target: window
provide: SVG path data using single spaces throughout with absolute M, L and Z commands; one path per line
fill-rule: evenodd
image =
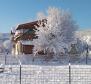
M 34 32 L 33 28 L 31 29 L 29 29 L 27 33 L 28 34 L 33 34 Z

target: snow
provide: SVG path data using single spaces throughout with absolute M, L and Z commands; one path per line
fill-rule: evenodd
M 91 36 L 89 35 L 90 36 L 85 36 L 84 35 L 83 40 L 87 42 L 88 45 L 91 45 Z
M 15 32 L 15 36 L 16 36 L 22 33 L 22 32 L 18 30 Z
M 10 46 L 10 34 L 9 33 L 0 33 L 0 53 L 5 53 L 6 51 L 10 51 L 9 49 L 11 48 L 9 46 Z M 7 45 L 7 46 L 6 46 Z M 9 48 L 9 49 L 8 48 Z
M 31 64 L 35 65 L 33 64 L 42 65 L 68 65 L 69 63 L 69 59 L 72 65 L 73 64 L 81 64 L 79 65 L 84 64 L 86 64 L 86 50 L 84 53 L 80 54 L 76 54 L 76 56 L 72 55 L 70 59 L 69 56 L 67 53 L 62 55 L 63 56 L 59 56 L 55 59 L 56 58 L 48 59 L 48 61 L 45 57 L 45 55 L 40 55 L 42 56 L 38 55 L 37 55 L 35 58 L 33 54 L 25 55 L 26 54 L 21 55 L 23 54 L 19 55 L 15 55 L 7 54 L 8 53 L 5 54 L 1 53 L 0 56 L 0 64 L 5 64 L 5 60 L 6 60 L 6 64 L 9 65 L 15 65 L 19 64 L 19 60 L 20 60 L 22 64 L 27 65 Z M 88 59 L 88 64 L 91 64 L 91 51 L 89 51 L 90 53 L 88 54 L 88 58 L 87 61 Z
M 35 47 L 35 51 L 36 49 L 39 51 L 43 50 L 47 50 L 50 52 L 54 51 L 53 52 L 55 53 L 55 57 L 57 55 L 56 59 L 52 59 L 44 60 L 46 59 L 42 57 L 44 56 L 38 56 L 34 57 L 34 55 L 18 55 L 14 56 L 10 54 L 0 53 L 0 84 L 20 84 L 20 66 L 21 68 L 21 84 L 69 84 L 69 76 L 71 76 L 71 84 L 91 84 L 91 51 L 89 51 L 87 62 L 88 65 L 86 65 L 86 52 L 85 50 L 82 54 L 82 49 L 81 49 L 83 46 L 80 41 L 81 41 L 80 39 L 76 40 L 74 38 L 74 34 L 77 27 L 77 26 L 72 19 L 70 15 L 67 11 L 56 9 L 58 8 L 49 8 L 47 12 L 48 14 L 48 16 L 44 16 L 46 15 L 42 13 L 38 14 L 38 16 L 39 20 L 45 18 L 47 19 L 47 25 L 45 22 L 45 27 L 41 26 L 44 24 L 40 24 L 39 30 L 35 30 L 37 31 L 36 34 L 37 34 L 39 38 L 34 40 L 33 42 L 29 41 L 22 41 L 22 44 L 33 44 L 34 41 Z M 69 45 L 72 43 L 77 43 L 77 47 L 79 48 L 78 52 L 79 51 L 81 50 L 81 54 L 76 54 L 76 56 L 72 55 L 72 58 L 69 58 L 68 52 L 70 49 L 69 47 Z M 0 36 L 0 42 L 4 42 L 2 45 L 0 45 L 1 48 L 4 47 L 7 49 L 11 49 L 9 37 L 8 39 L 6 34 L 5 38 L 3 35 L 0 35 L 6 39 L 2 39 Z M 81 39 L 89 45 L 91 45 L 91 36 L 89 35 L 85 36 L 84 35 L 82 39 L 82 36 Z M 16 31 L 15 35 L 18 35 L 19 33 L 23 33 L 24 30 L 20 30 L 22 31 Z M 58 58 L 58 54 L 61 50 L 61 56 L 59 57 Z M 4 41 L 7 39 L 7 41 L 5 42 Z M 68 49 L 69 49 L 69 50 L 65 50 Z M 70 72 L 69 70 L 70 67 Z M 2 51 L 1 49 L 0 51 Z M 69 62 L 70 60 L 70 64 Z
M 61 53 L 61 49 L 63 52 L 63 48 L 68 48 L 68 46 L 73 39 L 74 41 L 74 34 L 77 28 L 78 28 L 76 24 L 75 25 L 73 18 L 72 20 L 71 14 L 68 13 L 68 12 L 61 9 L 60 9 L 53 7 L 54 8 L 50 7 L 49 8 L 47 11 L 47 17 L 46 14 L 41 14 L 43 13 L 38 14 L 38 18 L 42 19 L 41 18 L 45 19 L 44 18 L 45 15 L 46 17 L 47 23 L 45 22 L 46 23 L 40 22 L 38 23 L 39 27 L 36 27 L 37 29 L 35 33 L 38 37 L 38 39 L 34 39 L 33 41 L 34 45 L 34 52 L 33 50 L 34 54 L 37 50 L 38 53 L 39 51 L 49 49 L 46 51 L 52 52 L 52 49 L 54 53 L 55 51 L 57 55 L 60 51 Z M 44 24 L 45 26 L 42 25 Z
M 82 41 L 84 45 L 87 45 L 88 43 L 89 49 L 90 51 L 91 49 L 91 30 L 87 30 L 83 31 L 78 31 L 76 32 L 76 36 Z
M 21 43 L 25 45 L 33 45 L 33 41 L 29 40 L 23 41 L 22 39 Z
M 47 65 L 49 66 L 33 65 L 22 65 L 21 68 L 21 83 L 24 84 L 69 84 L 69 67 L 68 65 L 58 66 L 53 66 Z M 71 65 L 71 84 L 90 84 L 91 82 L 91 66 L 89 65 Z M 20 74 L 20 70 L 19 72 L 20 68 L 19 67 L 21 66 L 17 65 L 11 65 L 13 66 L 6 65 L 5 67 L 5 71 L 2 73 L 0 73 L 0 84 L 19 84 L 20 78 L 19 80 Z
M 28 55 L 20 55 L 16 57 L 15 57 L 10 54 L 6 55 L 7 54 L 0 54 L 0 60 L 1 64 L 0 69 L 0 84 L 20 84 L 20 65 L 19 61 L 21 61 L 21 83 L 24 84 L 69 84 L 69 65 L 68 61 L 66 64 L 67 59 L 66 58 L 66 57 L 60 60 L 62 61 L 60 62 L 56 60 L 44 61 L 41 59 L 37 58 L 33 61 L 32 62 L 33 56 L 31 55 L 32 56 Z M 71 71 L 71 84 L 90 84 L 91 82 L 91 65 L 86 65 L 85 62 L 85 54 L 84 52 L 84 57 L 83 57 L 78 60 L 76 60 L 75 63 L 70 63 Z M 89 53 L 88 64 L 91 64 L 91 60 L 90 56 L 91 56 Z M 6 60 L 6 65 L 4 64 L 5 60 L 5 56 L 7 57 Z M 1 68 L 5 68 L 3 70 L 3 72 L 1 72 Z M 64 60 L 65 58 L 66 60 Z M 80 64 L 79 62 L 80 60 Z M 77 61 L 77 64 L 76 62 Z

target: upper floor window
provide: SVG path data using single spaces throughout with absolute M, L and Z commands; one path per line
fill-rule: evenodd
M 33 29 L 29 29 L 27 32 L 27 34 L 33 34 L 34 32 L 34 30 Z

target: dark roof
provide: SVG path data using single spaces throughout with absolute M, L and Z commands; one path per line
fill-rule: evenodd
M 36 28 L 34 27 L 39 25 L 38 24 L 37 25 L 38 21 L 33 21 L 35 22 L 31 22 L 18 25 L 18 28 L 17 26 L 16 30 L 23 29 Z
M 38 26 L 38 22 L 40 21 L 41 22 L 41 20 L 39 20 L 39 21 L 35 21 L 31 22 L 18 25 L 19 26 L 15 29 L 17 30 L 22 29 L 26 29 L 35 28 L 35 26 Z M 45 22 L 46 20 L 47 19 L 43 19 L 42 22 Z

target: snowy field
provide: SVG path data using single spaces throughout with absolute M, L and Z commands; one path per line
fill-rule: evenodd
M 69 84 L 69 66 L 66 65 L 62 66 L 49 66 L 51 65 L 47 66 L 33 65 L 22 65 L 21 72 L 21 84 Z M 88 65 L 71 65 L 71 84 L 91 84 L 91 67 L 90 65 L 86 66 Z M 6 65 L 5 68 L 4 72 L 0 73 L 0 84 L 20 84 L 20 70 L 19 65 Z
M 45 58 L 44 60 L 42 56 L 41 55 L 42 58 L 36 57 L 34 61 L 33 60 L 33 55 L 32 54 L 30 55 L 17 55 L 17 57 L 13 56 L 10 54 L 6 55 L 8 54 L 2 54 L 4 53 L 0 54 L 0 64 L 9 65 L 18 65 L 19 63 L 19 58 L 21 62 L 23 65 L 68 65 L 69 63 L 69 56 L 66 56 L 66 55 L 62 57 L 55 60 L 56 59 L 50 59 L 52 60 L 45 61 Z M 86 65 L 86 53 L 83 53 L 83 55 L 82 53 L 80 57 L 78 54 L 77 58 L 75 55 L 76 58 L 72 59 L 70 59 L 71 64 L 78 65 Z M 87 64 L 91 65 L 91 53 L 89 53 L 87 59 Z
M 74 65 L 74 63 L 72 64 L 70 68 L 72 69 L 70 69 L 69 70 L 69 65 L 66 63 L 64 64 L 58 61 L 53 61 L 45 62 L 41 61 L 43 60 L 37 59 L 33 62 L 31 57 L 27 56 L 20 58 L 22 63 L 21 68 L 21 84 L 69 84 L 69 79 L 70 79 L 72 80 L 70 80 L 71 84 L 91 84 L 91 60 L 89 57 L 88 62 L 89 65 L 86 65 L 85 62 L 85 55 L 84 58 L 78 59 L 80 60 L 75 62 L 80 65 Z M 13 57 L 10 55 L 0 54 L 0 65 L 1 63 L 0 72 L 0 84 L 20 84 L 20 69 L 19 60 L 17 58 Z M 6 61 L 6 66 L 5 63 L 5 59 Z M 70 70 L 70 72 L 68 71 Z M 70 74 L 70 78 L 69 77 Z

